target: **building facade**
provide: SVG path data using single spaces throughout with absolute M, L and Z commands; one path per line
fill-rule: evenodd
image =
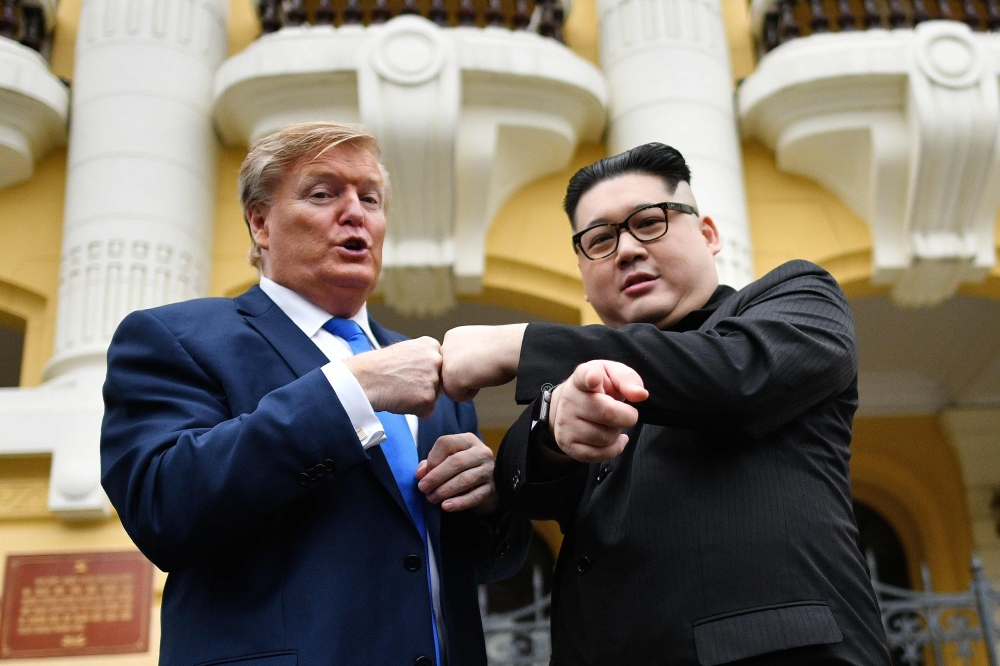
M 286 123 L 315 119 L 363 123 L 378 133 L 394 189 L 382 280 L 371 310 L 383 324 L 409 334 L 441 335 L 454 324 L 548 320 L 576 324 L 599 323 L 586 301 L 560 204 L 569 176 L 589 162 L 648 141 L 669 142 L 688 158 L 701 211 L 715 218 L 726 243 L 717 263 L 723 281 L 738 288 L 787 260 L 802 258 L 821 264 L 839 280 L 852 303 L 860 347 L 860 405 L 850 467 L 864 539 L 892 580 L 917 586 L 925 562 L 939 591 L 965 588 L 972 551 L 981 554 L 989 577 L 1000 581 L 1000 271 L 996 260 L 1000 167 L 1000 1 L 976 0 L 387 0 L 0 0 L 0 358 L 0 499 L 0 568 L 8 555 L 128 550 L 132 546 L 99 486 L 98 442 L 105 352 L 117 324 L 131 310 L 202 296 L 237 296 L 257 281 L 245 257 L 250 242 L 236 198 L 236 176 L 249 144 Z M 517 412 L 509 386 L 477 398 L 485 439 L 494 447 Z M 155 573 L 151 650 L 113 658 L 120 664 L 155 664 L 158 602 L 165 575 Z M 556 526 L 541 523 L 536 528 L 553 553 L 561 540 Z M 94 656 L 26 660 L 32 664 L 104 661 Z

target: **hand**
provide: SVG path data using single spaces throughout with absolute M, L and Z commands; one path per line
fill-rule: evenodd
M 443 390 L 455 401 L 468 401 L 475 397 L 480 389 L 504 384 L 516 378 L 522 340 L 527 323 L 499 326 L 463 326 L 449 330 L 445 335 L 442 347 L 443 362 L 442 375 Z
M 428 501 L 441 504 L 442 511 L 452 512 L 472 509 L 479 515 L 490 514 L 496 510 L 499 500 L 493 477 L 494 459 L 492 451 L 472 433 L 463 433 L 439 437 L 426 458 L 417 465 L 418 489 L 426 495 Z
M 620 455 L 629 439 L 621 430 L 635 425 L 638 419 L 638 410 L 623 401 L 640 402 L 649 397 L 639 374 L 624 364 L 603 360 L 596 360 L 579 365 L 572 376 L 554 390 L 550 403 L 549 428 L 561 450 L 575 460 L 586 463 L 607 461 Z
M 359 354 L 343 361 L 358 381 L 375 411 L 386 411 L 398 414 L 413 414 L 423 417 L 432 415 L 440 390 L 439 379 L 442 361 L 441 348 L 435 339 L 428 336 L 401 342 L 376 350 Z

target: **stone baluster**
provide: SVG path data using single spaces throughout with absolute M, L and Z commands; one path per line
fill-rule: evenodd
M 17 39 L 20 33 L 21 27 L 21 22 L 18 17 L 19 11 L 20 0 L 0 0 L 0 37 L 5 37 L 9 39 Z
M 557 27 L 554 17 L 554 4 L 555 0 L 542 0 L 540 4 L 541 15 L 539 25 L 539 33 L 543 36 L 551 38 L 555 36 Z
M 290 0 L 285 10 L 286 25 L 291 26 L 299 26 L 305 24 L 307 19 L 303 4 L 303 0 Z
M 458 26 L 475 26 L 476 22 L 476 12 L 472 0 L 461 0 L 459 8 L 457 12 Z
M 829 31 L 829 20 L 825 12 L 823 5 L 823 0 L 810 0 L 809 4 L 812 14 L 812 18 L 810 24 L 813 33 L 823 33 Z
M 359 0 L 348 0 L 346 5 L 343 10 L 343 25 L 360 25 L 363 21 L 363 12 Z
M 23 16 L 24 31 L 21 41 L 22 44 L 36 51 L 41 52 L 43 46 L 45 35 L 45 31 L 44 16 L 40 7 L 23 7 Z
M 388 4 L 387 0 L 377 0 L 372 10 L 372 24 L 381 24 L 385 23 L 392 18 L 392 14 Z
M 930 15 L 926 7 L 925 0 L 913 0 L 913 25 L 915 26 L 923 22 L 930 20 Z
M 953 18 L 950 6 L 949 0 L 939 0 L 937 1 L 939 15 L 938 18 L 944 20 L 950 20 Z
M 526 30 L 530 24 L 532 11 L 529 8 L 528 0 L 515 0 L 514 4 L 515 8 L 514 14 L 511 18 L 511 27 L 515 30 Z M 543 14 L 544 17 L 544 8 L 542 8 Z M 538 28 L 541 29 L 541 23 Z
M 555 26 L 555 32 L 552 37 L 560 42 L 564 42 L 563 32 L 563 28 L 565 21 L 565 12 L 562 0 L 553 0 L 552 7 L 552 15 Z
M 314 25 L 333 25 L 335 17 L 335 13 L 331 5 L 331 0 L 320 0 L 314 14 Z
M 780 14 L 776 11 L 766 12 L 763 25 L 763 43 L 764 53 L 769 52 L 778 46 L 781 42 L 778 27 Z
M 506 27 L 506 18 L 503 12 L 501 0 L 488 0 L 488 5 L 485 17 L 487 26 L 494 27 Z
M 780 0 L 780 15 L 778 27 L 780 41 L 783 43 L 801 36 L 801 30 L 794 13 L 794 8 L 797 0 Z
M 399 15 L 421 15 L 421 12 L 419 8 L 416 3 L 416 0 L 404 0 L 403 5 L 400 10 Z
M 876 28 L 882 26 L 882 18 L 875 0 L 863 0 L 864 14 L 863 21 L 866 29 Z
M 431 4 L 428 13 L 427 18 L 439 26 L 446 27 L 448 24 L 448 13 L 445 7 L 444 0 L 431 0 Z
M 963 8 L 964 12 L 963 21 L 970 26 L 973 31 L 981 31 L 981 19 L 973 0 L 963 0 Z
M 857 29 L 857 19 L 853 11 L 849 0 L 838 0 L 838 14 L 837 21 L 841 31 L 852 31 Z
M 260 16 L 262 28 L 265 33 L 270 33 L 275 32 L 281 28 L 282 24 L 280 16 L 279 0 L 263 0 L 260 6 L 261 7 Z
M 907 17 L 902 4 L 901 0 L 889 0 L 889 25 L 893 28 L 902 28 L 907 27 Z
M 987 14 L 986 24 L 989 31 L 994 32 L 1000 31 L 1000 0 L 986 0 Z

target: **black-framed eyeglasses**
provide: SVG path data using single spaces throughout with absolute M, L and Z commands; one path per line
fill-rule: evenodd
M 573 235 L 572 240 L 574 251 L 578 248 L 590 260 L 602 259 L 613 255 L 618 249 L 620 235 L 625 229 L 639 242 L 646 243 L 654 241 L 664 236 L 668 230 L 667 211 L 672 210 L 698 216 L 697 210 L 689 205 L 673 202 L 662 202 L 644 206 L 634 211 L 620 223 L 611 223 L 594 225 Z

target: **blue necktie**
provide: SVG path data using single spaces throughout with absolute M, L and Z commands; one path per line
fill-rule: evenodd
M 407 507 L 424 543 L 428 588 L 432 598 L 431 607 L 432 630 L 437 664 L 441 664 L 439 641 L 433 606 L 433 593 L 430 580 L 430 569 L 431 563 L 427 553 L 428 545 L 424 512 L 424 497 L 417 487 L 417 481 L 415 475 L 418 459 L 417 450 L 406 416 L 383 411 L 375 414 L 382 425 L 386 438 L 380 446 L 385 456 Z M 332 334 L 345 340 L 355 355 L 373 350 L 370 340 L 358 324 L 352 320 L 337 318 L 332 318 L 324 324 L 323 328 Z

